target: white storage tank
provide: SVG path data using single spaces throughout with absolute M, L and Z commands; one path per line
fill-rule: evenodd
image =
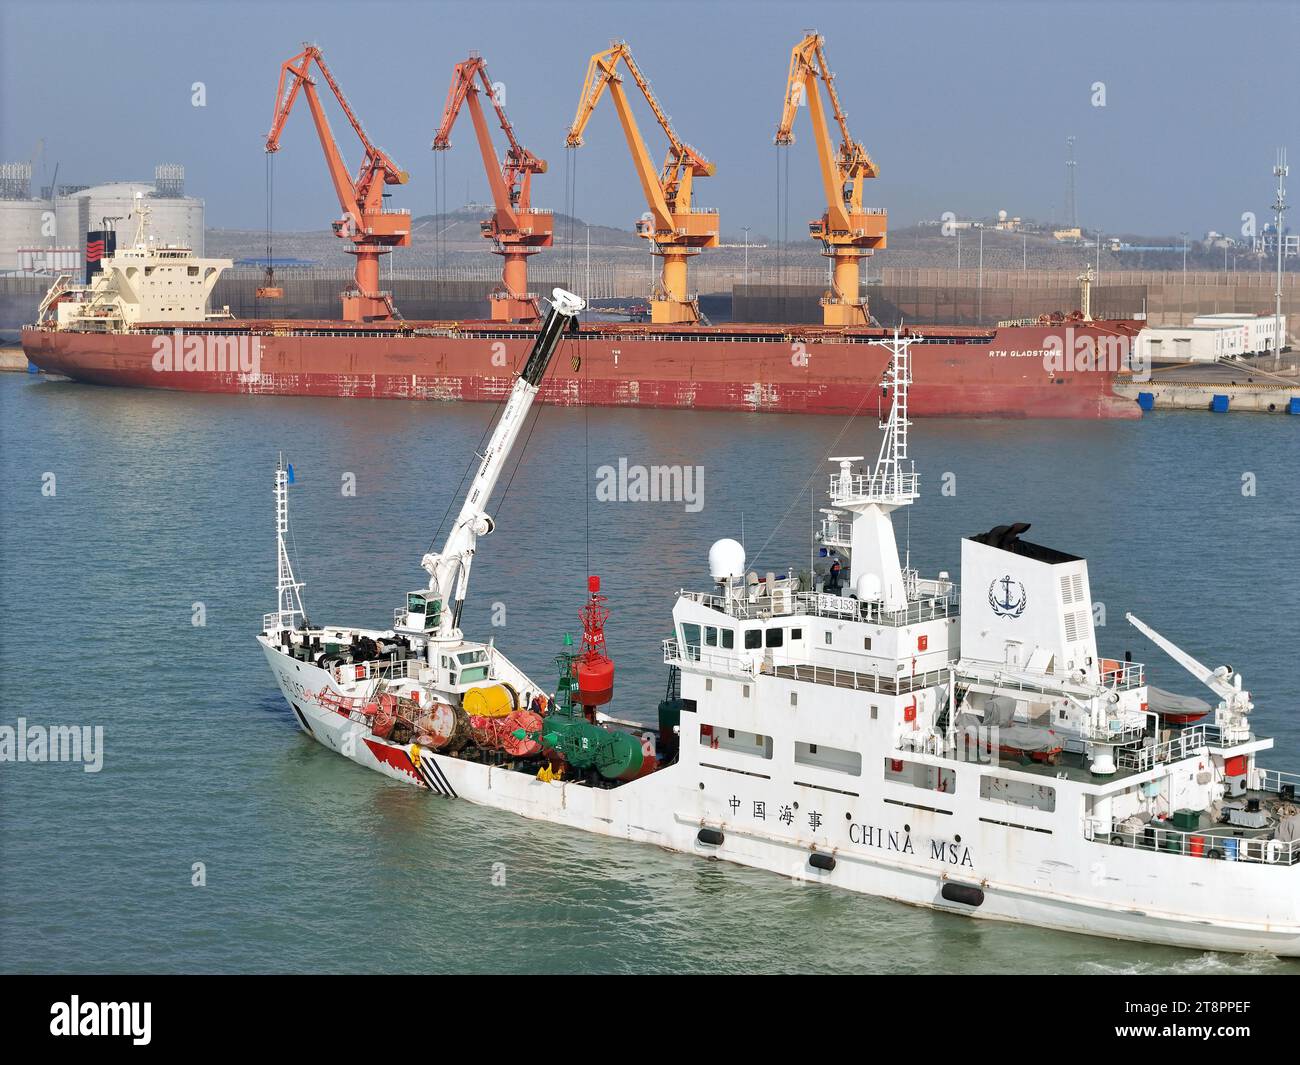
M 54 243 L 46 221 L 51 220 L 52 203 L 30 196 L 31 167 L 29 163 L 0 163 L 0 273 L 22 269 L 20 251 L 47 247 Z
M 53 241 L 43 231 L 51 210 L 50 202 L 34 199 L 0 199 L 0 273 L 22 269 L 19 251 L 49 247 Z
M 189 246 L 197 257 L 204 255 L 204 205 L 201 199 L 176 194 L 179 187 L 173 174 L 179 168 L 159 167 L 159 179 L 154 183 L 124 181 L 101 184 L 59 196 L 55 203 L 58 245 L 74 245 L 84 250 L 87 231 L 105 228 L 105 219 L 111 219 L 108 225 L 116 231 L 118 247 L 128 247 L 134 242 L 138 219 L 136 212 L 138 198 L 148 198 L 150 210 L 150 235 L 156 244 Z

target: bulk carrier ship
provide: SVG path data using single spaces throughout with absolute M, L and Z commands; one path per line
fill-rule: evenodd
M 238 320 L 206 312 L 213 286 L 230 261 L 193 258 L 186 249 L 154 247 L 142 217 L 136 245 L 104 260 L 102 271 L 82 285 L 60 277 L 43 302 L 37 323 L 23 330 L 22 347 L 33 366 L 89 383 L 207 392 L 399 399 L 498 401 L 508 393 L 541 319 L 536 295 L 527 290 L 527 257 L 552 244 L 552 212 L 531 207 L 531 179 L 547 165 L 519 143 L 477 53 L 456 67 L 434 149 L 447 149 L 456 116 L 466 107 L 472 114 L 496 209 L 481 227 L 504 262 L 501 283 L 491 297 L 491 321 L 406 321 L 379 286 L 381 256 L 411 243 L 410 213 L 384 207 L 384 186 L 406 184 L 407 174 L 371 142 L 315 45 L 283 64 L 266 151 L 272 160 L 295 100 L 307 96 L 343 214 L 332 226 L 356 258 L 355 286 L 342 294 L 342 320 Z M 539 391 L 542 403 L 845 415 L 878 411 L 888 360 L 859 283 L 860 263 L 886 242 L 886 213 L 862 205 L 863 186 L 879 172 L 862 144 L 851 139 L 818 34 L 810 34 L 794 47 L 777 145 L 791 144 L 798 105 L 807 101 L 829 203 L 809 229 L 831 264 L 821 326 L 704 325 L 686 279 L 689 260 L 719 242 L 718 212 L 692 206 L 693 180 L 713 174 L 714 166 L 679 138 L 624 41 L 592 57 L 567 144 L 579 148 L 588 119 L 603 96 L 613 97 L 649 209 L 635 227 L 664 265 L 646 324 L 583 323 L 574 357 L 553 369 Z M 985 328 L 911 325 L 905 333 L 916 341 L 912 415 L 1038 418 L 1139 417 L 1138 407 L 1113 389 L 1141 323 L 1127 320 L 1092 321 L 1085 277 L 1080 311 Z M 328 85 L 361 142 L 365 158 L 352 182 L 324 116 L 317 81 Z M 656 171 L 628 106 L 626 83 L 640 89 L 670 144 L 665 166 Z M 502 162 L 486 133 L 489 104 L 511 144 Z M 272 300 L 284 294 L 271 276 L 259 295 Z M 827 117 L 838 124 L 843 143 L 832 144 Z
M 229 260 L 195 258 L 186 248 L 161 247 L 143 239 L 105 259 L 88 286 L 60 277 L 42 303 L 39 322 L 22 331 L 22 347 L 30 363 L 44 371 L 95 384 L 201 392 L 391 399 L 498 401 L 506 395 L 537 331 L 533 325 L 501 322 L 240 320 L 206 311 L 212 289 Z M 592 322 L 580 326 L 574 356 L 554 366 L 541 386 L 540 401 L 552 404 L 846 415 L 877 412 L 888 359 L 879 342 L 887 332 L 875 327 L 690 326 Z M 999 328 L 911 327 L 907 332 L 916 342 L 912 414 L 924 416 L 1036 418 L 1117 418 L 1141 416 L 1136 405 L 1113 390 L 1119 370 L 1110 352 L 1125 351 L 1140 322 L 1083 320 L 1078 315 Z

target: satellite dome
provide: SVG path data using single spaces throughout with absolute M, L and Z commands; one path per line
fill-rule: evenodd
M 743 576 L 745 563 L 745 551 L 743 545 L 733 539 L 726 538 L 716 541 L 710 548 L 708 559 L 710 575 L 714 583 L 721 583 L 729 579 Z
M 871 573 L 865 573 L 857 580 L 855 589 L 858 599 L 864 602 L 875 602 L 883 599 L 883 585 L 879 575 Z

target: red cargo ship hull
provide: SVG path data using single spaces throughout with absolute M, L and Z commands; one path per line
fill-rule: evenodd
M 177 346 L 172 328 L 141 326 L 128 333 L 106 334 L 29 327 L 21 338 L 27 358 L 41 370 L 96 384 L 206 392 L 368 398 L 497 401 L 507 393 L 534 334 L 525 327 L 487 323 L 408 323 L 375 325 L 296 321 L 211 322 L 184 326 L 184 338 L 207 337 L 206 351 L 170 362 L 159 350 Z M 586 325 L 557 360 L 540 393 L 544 403 L 560 404 L 848 415 L 877 409 L 889 352 L 872 341 L 886 335 L 883 330 L 732 326 L 689 329 L 595 323 Z M 910 412 L 918 416 L 1041 418 L 1140 417 L 1136 403 L 1115 393 L 1117 341 L 1125 349 L 1139 323 L 1121 321 L 974 329 L 914 326 L 910 332 L 925 339 L 914 347 Z M 1085 336 L 1103 342 L 1105 369 L 1088 360 L 1059 369 L 1046 358 L 1053 338 L 1073 351 Z M 259 344 L 254 367 L 224 359 L 219 348 L 233 340 Z

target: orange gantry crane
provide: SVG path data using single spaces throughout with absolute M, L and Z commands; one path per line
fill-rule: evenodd
M 480 224 L 483 237 L 493 240 L 494 253 L 503 257 L 503 274 L 499 288 L 491 295 L 492 320 L 531 322 L 540 318 L 537 296 L 528 289 L 527 258 L 553 242 L 553 213 L 531 207 L 531 177 L 546 172 L 547 164 L 519 143 L 481 57 L 473 52 L 467 60 L 455 66 L 440 126 L 431 147 L 435 150 L 449 149 L 452 128 L 463 104 L 468 105 L 492 195 L 495 213 Z M 485 93 L 510 144 L 502 163 L 498 159 L 489 134 L 484 107 L 478 98 Z
M 300 90 L 306 96 L 343 216 L 331 224 L 336 235 L 353 243 L 350 253 L 356 256 L 355 290 L 343 293 L 343 319 L 350 322 L 386 320 L 396 317 L 390 294 L 379 290 L 380 257 L 394 247 L 406 247 L 410 245 L 411 221 L 409 211 L 383 209 L 384 185 L 405 184 L 409 177 L 387 154 L 372 144 L 315 45 L 307 44 L 302 52 L 282 64 L 273 123 L 264 148 L 269 154 L 279 150 L 281 133 Z M 311 70 L 313 62 L 327 83 L 363 145 L 364 157 L 356 177 L 353 181 L 332 135 Z
M 652 243 L 653 253 L 663 259 L 661 280 L 651 297 L 651 320 L 655 323 L 694 323 L 700 320 L 698 301 L 688 290 L 688 261 L 702 249 L 719 245 L 718 211 L 691 208 L 693 177 L 713 175 L 716 167 L 679 138 L 624 41 L 614 41 L 610 49 L 591 56 L 577 111 L 567 137 L 568 147 L 581 147 L 584 128 L 606 88 L 613 99 L 649 210 L 637 224 L 637 233 Z M 636 124 L 618 67 L 621 61 L 643 95 L 670 143 L 663 168 L 657 172 Z
M 812 32 L 793 48 L 781 121 L 774 141 L 780 146 L 794 143 L 792 128 L 799 105 L 808 105 L 828 208 L 821 218 L 810 222 L 810 234 L 822 243 L 823 253 L 833 261 L 832 288 L 821 300 L 825 325 L 869 325 L 868 301 L 860 295 L 859 271 L 861 259 L 886 246 L 887 216 L 885 210 L 862 207 L 864 179 L 878 177 L 879 170 L 861 143 L 852 139 L 824 52 L 824 37 Z M 837 152 L 833 146 L 826 107 L 819 91 L 819 80 L 824 86 L 830 110 L 839 128 L 841 142 Z

